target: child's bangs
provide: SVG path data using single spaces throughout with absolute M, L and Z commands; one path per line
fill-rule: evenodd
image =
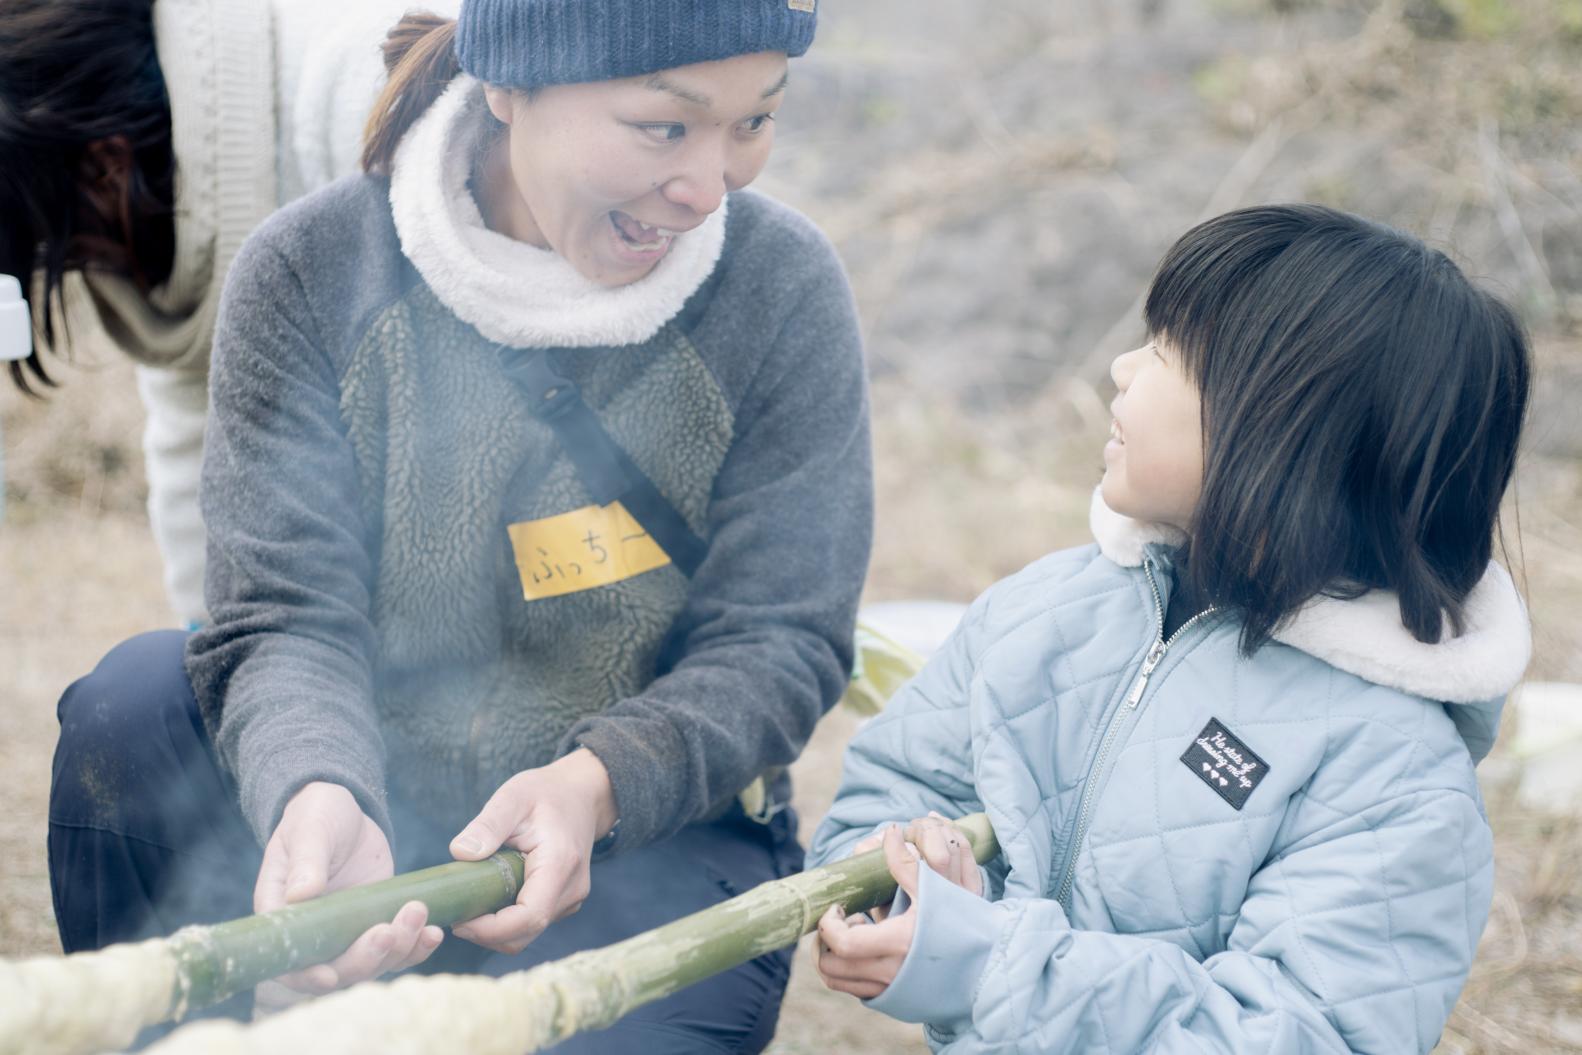
M 1166 339 L 1195 383 L 1201 388 L 1207 351 L 1212 344 L 1215 320 L 1223 318 L 1230 301 L 1247 281 L 1252 260 L 1259 254 L 1244 231 L 1239 238 L 1231 217 L 1221 217 L 1196 226 L 1175 243 L 1163 259 L 1146 296 L 1143 317 L 1150 337 Z
M 1227 328 L 1242 331 L 1253 317 L 1269 323 L 1289 302 L 1303 298 L 1298 284 L 1279 280 L 1270 272 L 1297 242 L 1317 228 L 1335 225 L 1334 213 L 1314 206 L 1256 206 L 1222 215 L 1193 227 L 1173 245 L 1162 260 L 1145 300 L 1144 320 L 1151 337 L 1165 337 L 1198 388 L 1204 390 L 1208 351 Z

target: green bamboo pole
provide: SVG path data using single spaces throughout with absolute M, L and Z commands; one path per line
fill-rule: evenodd
M 523 879 L 522 855 L 509 851 L 479 862 L 455 862 L 340 891 L 311 901 L 217 925 L 188 927 L 167 938 L 65 957 L 45 957 L 12 963 L 0 961 L 0 1055 L 28 1052 L 80 1055 L 125 1047 L 148 1025 L 179 1018 L 279 975 L 335 958 L 372 925 L 392 920 L 402 905 L 415 900 L 428 905 L 430 922 L 444 927 L 491 912 L 514 901 Z
M 206 1021 L 183 1028 L 152 1049 L 151 1055 L 257 1055 L 310 1050 L 317 1055 L 338 1055 L 376 1051 L 384 1055 L 420 1055 L 463 1050 L 471 1055 L 524 1055 L 579 1033 L 606 1027 L 634 1009 L 764 954 L 790 945 L 812 930 L 829 906 L 840 904 L 849 912 L 864 911 L 893 898 L 895 888 L 881 849 L 758 887 L 727 902 L 619 943 L 500 978 L 407 975 L 388 983 L 370 983 L 302 1005 L 250 1026 L 228 1021 Z M 975 858 L 982 864 L 998 853 L 997 841 L 985 815 L 976 813 L 955 823 L 971 842 Z

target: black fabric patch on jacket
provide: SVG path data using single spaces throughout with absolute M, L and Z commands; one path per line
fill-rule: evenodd
M 1217 719 L 1211 719 L 1181 757 L 1182 763 L 1239 812 L 1268 771 L 1268 764 L 1234 735 Z

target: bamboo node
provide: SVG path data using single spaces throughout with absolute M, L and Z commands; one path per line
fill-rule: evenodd
M 799 934 L 808 934 L 817 924 L 814 907 L 806 892 L 799 884 L 792 882 L 788 884 L 796 896 L 801 909 L 801 922 Z

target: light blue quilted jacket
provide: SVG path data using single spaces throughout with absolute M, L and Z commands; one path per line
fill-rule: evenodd
M 1502 698 L 1524 671 L 1530 647 L 1526 615 L 1509 578 L 1495 565 L 1469 599 L 1467 632 L 1433 647 L 1409 637 L 1390 594 L 1313 602 L 1250 659 L 1239 656 L 1237 623 L 1210 613 L 1159 639 L 1173 575 L 1163 532 L 1116 516 L 1095 501 L 1096 545 L 1053 554 L 992 588 L 973 605 L 950 641 L 850 744 L 840 795 L 815 835 L 810 865 L 848 856 L 853 843 L 885 822 L 987 810 L 1003 851 L 987 868 L 988 898 L 978 898 L 923 868 L 915 942 L 893 985 L 869 1004 L 902 1020 L 924 1022 L 933 1048 L 954 1053 L 1067 1052 L 1428 1052 L 1435 1044 L 1466 977 L 1492 898 L 1492 841 L 1472 767 L 1492 746 Z

